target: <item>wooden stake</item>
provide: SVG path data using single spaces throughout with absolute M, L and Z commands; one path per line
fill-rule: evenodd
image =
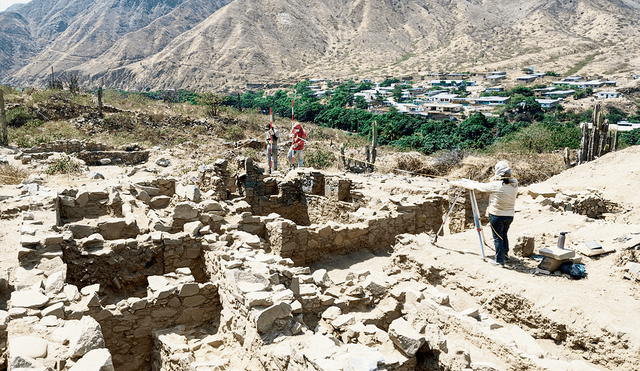
M 102 99 L 103 93 L 102 86 L 100 86 L 98 90 L 98 113 L 100 118 L 104 117 L 103 116 L 103 106 Z
M 7 123 L 5 111 L 4 97 L 3 92 L 4 91 L 0 90 L 0 121 L 2 125 L 2 143 L 0 143 L 4 146 L 8 146 L 8 136 Z

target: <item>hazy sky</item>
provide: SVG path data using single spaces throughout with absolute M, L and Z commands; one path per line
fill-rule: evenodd
M 5 10 L 10 6 L 17 3 L 26 3 L 30 1 L 28 0 L 0 0 L 0 11 L 4 11 Z

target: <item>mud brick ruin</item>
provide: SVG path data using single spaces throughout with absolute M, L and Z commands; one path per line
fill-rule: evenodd
M 1 332 L 4 345 L 26 341 L 40 344 L 39 352 L 7 349 L 6 362 L 10 369 L 29 368 L 81 370 L 88 364 L 100 364 L 100 370 L 199 370 L 230 369 L 230 363 L 240 359 L 261 364 L 264 369 L 281 369 L 280 362 L 321 365 L 324 361 L 317 347 L 329 347 L 345 365 L 355 358 L 396 370 L 414 369 L 418 350 L 423 349 L 427 339 L 408 324 L 389 317 L 385 303 L 399 299 L 389 295 L 395 281 L 392 276 L 382 279 L 361 271 L 347 282 L 332 282 L 324 270 L 311 272 L 309 264 L 362 250 L 388 250 L 402 233 L 435 232 L 441 223 L 443 211 L 448 207 L 447 197 L 436 193 L 413 199 L 398 197 L 375 212 L 362 207 L 362 195 L 347 178 L 310 169 L 290 172 L 285 178 L 268 177 L 248 159 L 240 159 L 242 184 L 228 174 L 226 159 L 200 168 L 195 184 L 181 184 L 174 178 L 151 178 L 95 189 L 65 189 L 58 192 L 35 188 L 18 200 L 3 205 L 2 218 L 23 218 L 18 260 L 20 265 L 13 277 L 3 277 L 2 284 L 12 288 Z M 49 152 L 84 152 L 83 142 L 37 147 L 27 153 L 44 157 Z M 387 354 L 355 341 L 359 336 L 387 344 Z M 91 148 L 99 157 L 111 149 Z M 301 349 L 290 353 L 282 348 L 295 345 Z M 244 189 L 245 197 L 237 197 L 238 185 Z M 358 315 L 364 315 L 370 320 L 356 321 Z M 221 349 L 233 350 L 233 356 Z
M 188 181 L 168 177 L 124 178 L 103 187 L 85 187 L 55 191 L 27 184 L 21 196 L 1 201 L 0 219 L 22 219 L 17 269 L 0 277 L 0 287 L 8 300 L 8 311 L 0 311 L 0 342 L 7 369 L 153 371 L 264 370 L 491 370 L 481 363 L 474 363 L 461 343 L 448 341 L 447 332 L 463 329 L 477 338 L 481 345 L 503 347 L 506 357 L 520 358 L 521 351 L 508 347 L 489 332 L 503 325 L 477 310 L 458 312 L 449 307 L 449 296 L 431 284 L 442 279 L 439 269 L 417 262 L 410 252 L 416 235 L 436 233 L 450 204 L 452 189 L 440 186 L 411 195 L 389 195 L 388 200 L 365 203 L 361 185 L 344 176 L 303 168 L 281 175 L 268 176 L 248 159 L 238 159 L 240 177 L 230 177 L 226 159 L 199 168 L 198 176 Z M 389 257 L 384 273 L 351 269 L 341 281 L 334 282 L 320 263 L 366 250 Z M 473 225 L 469 203 L 459 202 L 447 224 L 452 234 Z M 513 332 L 513 338 L 536 343 L 526 332 Z M 572 203 L 569 197 L 553 207 L 566 207 Z M 480 209 L 486 208 L 487 199 L 479 197 Z M 489 299 L 488 306 L 501 300 L 498 295 Z M 528 353 L 536 355 L 540 350 L 532 346 Z

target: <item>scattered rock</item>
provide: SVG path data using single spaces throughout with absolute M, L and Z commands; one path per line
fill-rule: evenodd
M 94 349 L 86 353 L 76 364 L 71 367 L 69 371 L 115 371 L 114 368 L 109 350 L 102 348 L 104 349 Z
M 69 349 L 68 353 L 70 357 L 78 357 L 83 356 L 93 349 L 105 348 L 105 344 L 100 325 L 96 320 L 89 316 L 83 316 L 73 334 L 71 334 L 69 344 Z
M 424 336 L 420 335 L 407 321 L 402 318 L 398 318 L 391 323 L 388 333 L 390 338 L 397 347 L 408 357 L 413 357 L 421 347 L 425 344 L 426 340 Z
M 171 165 L 170 160 L 169 160 L 165 158 L 161 158 L 155 161 L 156 165 L 163 167 L 167 167 Z
M 513 248 L 513 251 L 516 256 L 524 257 L 528 257 L 532 255 L 534 251 L 535 247 L 535 239 L 531 236 L 524 235 L 516 237 L 516 242 Z
M 257 314 L 255 318 L 255 321 L 258 332 L 263 333 L 269 330 L 275 321 L 275 320 L 290 317 L 292 310 L 292 306 L 285 302 L 281 302 L 281 303 L 273 305 L 262 311 Z
M 92 172 L 89 172 L 87 177 L 90 179 L 97 180 L 101 179 L 103 180 L 105 179 L 104 175 L 99 172 L 95 171 L 90 171 Z
M 22 337 L 17 337 L 11 338 L 11 341 L 9 343 L 10 350 L 10 354 L 12 358 L 18 356 L 33 358 L 43 358 L 47 356 L 48 346 L 48 342 L 45 340 L 37 337 L 31 336 L 24 336 Z
M 24 290 L 22 291 L 15 291 L 11 293 L 11 307 L 18 308 L 31 308 L 36 309 L 42 307 L 49 302 L 49 298 L 43 294 L 38 291 L 32 290 Z

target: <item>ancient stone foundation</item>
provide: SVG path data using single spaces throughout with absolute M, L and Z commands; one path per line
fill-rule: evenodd
M 350 180 L 334 174 L 303 170 L 290 172 L 285 178 L 265 177 L 249 160 L 245 162 L 244 198 L 231 193 L 225 161 L 220 161 L 212 168 L 202 168 L 197 184 L 184 184 L 174 179 L 157 178 L 100 189 L 69 189 L 58 192 L 36 193 L 15 203 L 7 203 L 2 215 L 24 218 L 19 251 L 19 266 L 5 282 L 11 294 L 7 312 L 0 312 L 0 345 L 8 338 L 7 363 L 10 369 L 23 368 L 69 370 L 275 370 L 336 370 L 359 369 L 413 370 L 420 360 L 446 353 L 446 342 L 437 326 L 423 328 L 402 318 L 402 302 L 425 296 L 426 285 L 420 284 L 408 291 L 393 275 L 372 275 L 367 271 L 351 273 L 344 282 L 333 282 L 323 269 L 312 272 L 308 264 L 363 250 L 388 252 L 400 234 L 435 233 L 449 204 L 448 197 L 434 193 L 412 197 L 395 196 L 375 209 L 367 208 Z M 48 352 L 31 352 L 23 343 L 26 335 L 47 346 Z M 447 300 L 431 289 L 427 294 L 442 304 Z M 21 213 L 25 204 L 30 213 Z

